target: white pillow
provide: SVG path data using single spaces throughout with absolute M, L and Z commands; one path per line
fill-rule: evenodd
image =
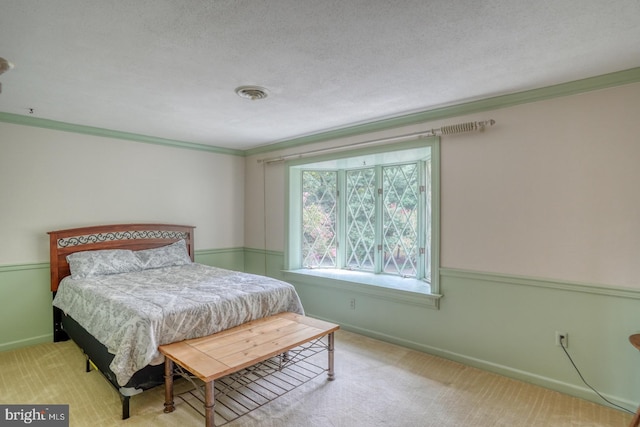
M 158 268 L 172 266 L 178 266 L 192 263 L 191 259 L 188 253 L 185 240 L 180 240 L 175 243 L 157 248 L 142 250 L 134 252 L 142 269 Z
M 84 278 L 102 275 L 106 275 L 137 271 L 143 269 L 140 262 L 132 250 L 112 249 L 114 250 L 102 250 L 77 252 L 69 255 L 66 258 L 69 265 L 72 278 Z

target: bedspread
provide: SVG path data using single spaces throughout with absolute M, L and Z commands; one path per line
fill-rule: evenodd
M 52 303 L 73 318 L 108 349 L 115 356 L 110 366 L 120 385 L 125 385 L 134 373 L 148 364 L 158 364 L 164 361 L 157 349 L 159 345 L 212 334 L 260 318 L 287 311 L 304 314 L 298 295 L 292 285 L 272 278 L 222 269 L 195 263 L 183 266 L 160 268 L 135 272 L 109 275 L 80 279 L 64 278 Z

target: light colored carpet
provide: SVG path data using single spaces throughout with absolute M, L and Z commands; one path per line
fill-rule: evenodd
M 291 426 L 299 427 L 450 426 L 627 426 L 631 419 L 629 414 L 590 402 L 450 361 L 344 331 L 337 331 L 336 336 L 336 381 L 328 382 L 323 374 L 227 425 L 231 427 L 244 426 L 276 427 Z M 72 341 L 60 343 L 50 343 L 0 353 L 0 404 L 70 404 L 70 426 L 204 426 L 204 419 L 182 399 L 176 399 L 176 412 L 163 414 L 164 391 L 161 386 L 131 398 L 131 419 L 121 421 L 121 404 L 117 393 L 98 372 L 84 373 L 84 356 Z M 176 384 L 176 394 L 186 391 L 192 386 L 180 379 Z

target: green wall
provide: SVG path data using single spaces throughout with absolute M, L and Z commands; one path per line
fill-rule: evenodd
M 53 338 L 52 323 L 52 295 L 50 291 L 50 272 L 48 263 L 0 266 L 0 351 L 4 351 L 45 342 L 51 342 Z M 195 254 L 195 261 L 207 265 L 236 270 L 244 270 L 244 248 L 232 248 L 230 249 L 198 250 Z
M 196 251 L 196 261 L 204 264 L 262 274 L 287 280 L 295 285 L 308 315 L 338 322 L 344 329 L 430 353 L 597 402 L 602 403 L 580 380 L 561 348 L 555 345 L 555 331 L 568 332 L 570 354 L 589 383 L 612 402 L 635 410 L 640 392 L 640 375 L 634 375 L 640 365 L 640 353 L 629 344 L 628 335 L 640 332 L 638 314 L 640 291 L 633 290 L 448 269 L 441 269 L 441 290 L 444 296 L 436 309 L 382 297 L 358 289 L 328 287 L 318 280 L 292 281 L 282 273 L 284 255 L 280 252 L 241 248 Z M 49 290 L 49 264 L 42 263 L 0 267 L 0 351 L 51 341 L 51 294 Z M 350 299 L 356 299 L 356 309 L 350 309 Z
M 6 266 L 0 266 L 0 351 L 52 341 L 52 318 L 49 263 Z
M 283 264 L 283 254 L 252 251 L 245 254 L 247 266 L 259 266 L 252 272 L 262 273 L 265 264 L 271 266 L 270 273 L 295 285 L 308 315 L 339 323 L 344 329 L 433 354 L 596 402 L 606 404 L 584 385 L 562 349 L 555 344 L 555 331 L 568 332 L 569 342 L 568 351 L 587 381 L 609 400 L 635 411 L 640 394 L 640 375 L 633 375 L 640 368 L 640 354 L 628 341 L 629 335 L 640 332 L 638 317 L 640 290 L 624 289 L 450 269 L 441 269 L 441 291 L 443 295 L 438 309 L 400 302 L 352 289 L 339 290 L 316 279 L 300 281 L 275 270 Z M 356 298 L 355 310 L 350 308 L 350 300 Z

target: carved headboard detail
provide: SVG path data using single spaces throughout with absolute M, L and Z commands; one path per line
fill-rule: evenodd
M 70 274 L 69 266 L 66 259 L 67 255 L 75 252 L 84 251 L 110 249 L 120 249 L 139 250 L 155 248 L 167 245 L 183 239 L 186 241 L 188 252 L 192 260 L 194 260 L 194 239 L 193 232 L 195 227 L 191 226 L 168 224 L 114 224 L 68 229 L 48 232 L 50 240 L 51 291 L 56 292 L 59 284 L 62 279 Z

